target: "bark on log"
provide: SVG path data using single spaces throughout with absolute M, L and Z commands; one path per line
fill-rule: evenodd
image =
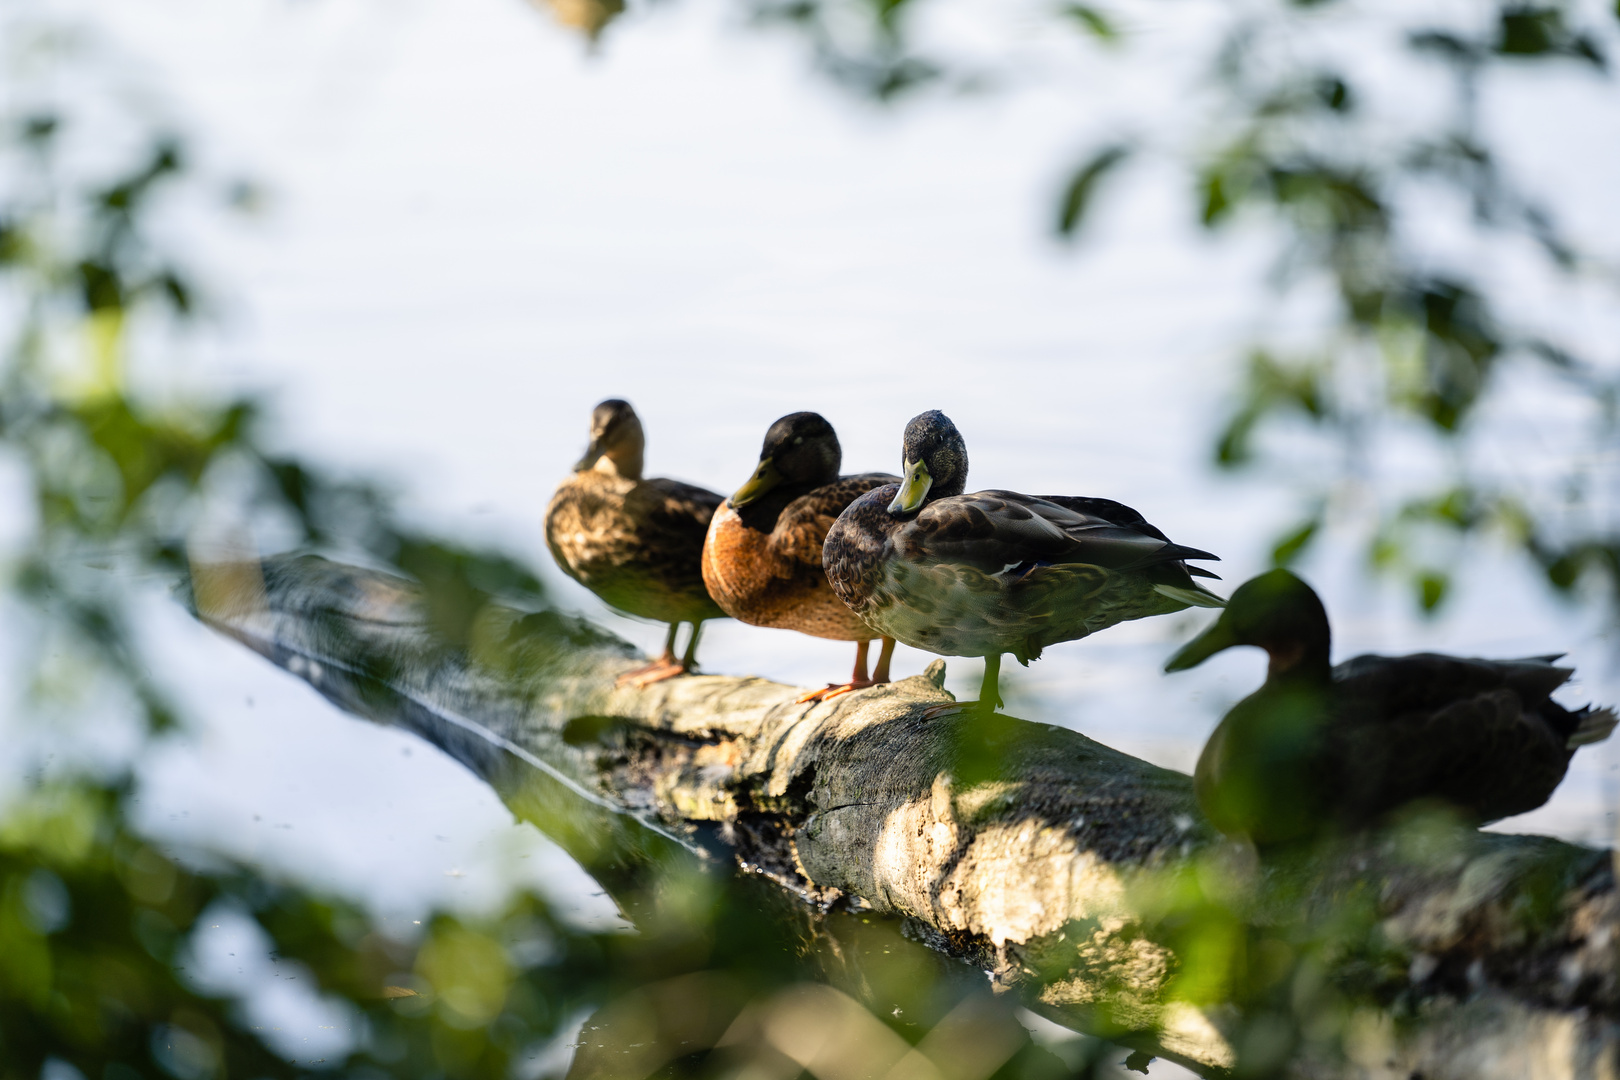
M 198 573 L 195 603 L 202 617 L 361 716 L 415 730 L 514 800 L 556 801 L 546 820 L 578 829 L 563 844 L 628 868 L 657 845 L 682 845 L 768 876 L 810 905 L 866 908 L 905 919 L 909 931 L 942 953 L 978 967 L 1047 1016 L 1073 1029 L 1101 1033 L 1215 1075 L 1234 1063 L 1231 1010 L 1195 1007 L 1171 993 L 1180 960 L 1152 924 L 1152 897 L 1202 863 L 1244 858 L 1202 822 L 1187 777 L 1122 754 L 1070 730 L 1003 717 L 989 724 L 961 715 L 925 722 L 923 709 L 947 700 L 940 662 L 924 674 L 815 705 L 795 705 L 798 689 L 755 678 L 693 676 L 639 690 L 615 689 L 614 677 L 637 662 L 630 646 L 576 619 L 487 608 L 466 648 L 450 649 L 434 638 L 414 586 L 392 576 L 306 557 Z M 1346 1057 L 1296 1058 L 1296 1075 L 1447 1078 L 1620 1077 L 1620 909 L 1611 854 L 1541 838 L 1470 832 L 1423 852 L 1411 835 L 1373 838 L 1323 857 L 1251 868 L 1252 910 L 1284 919 L 1359 902 L 1370 912 L 1395 967 L 1373 979 L 1402 1020 L 1370 1012 L 1345 1043 Z

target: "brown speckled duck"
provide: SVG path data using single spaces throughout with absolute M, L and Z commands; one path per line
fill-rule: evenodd
M 1266 683 L 1228 712 L 1206 744 L 1195 771 L 1195 790 L 1205 814 L 1218 829 L 1264 846 L 1308 838 L 1325 829 L 1358 830 L 1419 799 L 1446 804 L 1470 822 L 1480 823 L 1526 812 L 1544 804 L 1563 778 L 1576 748 L 1608 738 L 1616 724 L 1615 712 L 1607 709 L 1565 709 L 1549 697 L 1573 672 L 1554 665 L 1557 655 L 1495 661 L 1428 653 L 1394 657 L 1364 655 L 1330 667 L 1330 625 L 1316 592 L 1294 574 L 1280 568 L 1254 578 L 1235 591 L 1220 618 L 1167 662 L 1166 671 L 1184 670 L 1227 648 L 1240 645 L 1261 646 L 1271 658 Z
M 712 516 L 723 497 L 703 488 L 670 479 L 643 479 L 645 437 L 641 423 L 630 403 L 613 398 L 597 405 L 592 413 L 589 448 L 572 473 L 556 490 L 546 513 L 547 545 L 560 568 L 614 608 L 629 614 L 670 624 L 662 656 L 646 666 L 621 676 L 620 682 L 640 687 L 693 670 L 702 621 L 725 616 L 706 591 L 701 565 L 704 540 Z M 676 631 L 682 621 L 693 624 L 684 659 L 675 659 Z
M 857 642 L 856 658 L 851 680 L 803 695 L 799 701 L 822 700 L 888 680 L 894 640 L 885 636 L 875 672 L 869 678 L 867 668 L 870 640 L 881 636 L 844 604 L 832 590 L 822 564 L 822 543 L 830 526 L 851 502 L 870 490 L 898 482 L 898 477 L 878 472 L 840 477 L 841 448 L 832 426 L 816 412 L 798 412 L 781 418 L 768 429 L 754 475 L 714 513 L 703 550 L 702 571 L 711 596 L 727 614 L 752 625 L 791 629 L 816 637 Z

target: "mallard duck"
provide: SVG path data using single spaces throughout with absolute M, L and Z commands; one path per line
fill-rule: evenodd
M 1000 706 L 998 685 L 1001 654 L 1010 653 L 1026 666 L 1049 644 L 1084 637 L 1119 622 L 1178 611 L 1191 605 L 1217 607 L 1224 602 L 1192 578 L 1214 574 L 1187 566 L 1187 559 L 1217 559 L 1213 554 L 1175 544 L 1128 506 L 1105 499 L 1062 496 L 1038 497 L 995 489 L 963 495 L 969 464 L 964 441 L 950 419 L 936 409 L 910 420 L 903 436 L 903 480 L 865 493 L 843 512 L 828 534 L 822 550 L 827 576 L 840 597 L 872 627 L 911 646 L 940 654 L 985 657 L 985 669 L 978 705 L 989 712 Z
M 612 398 L 597 405 L 592 413 L 588 451 L 553 495 L 546 514 L 546 543 L 560 568 L 616 610 L 670 624 L 662 654 L 650 664 L 621 676 L 620 682 L 640 687 L 693 670 L 703 620 L 725 616 L 704 587 L 701 565 L 703 543 L 711 517 L 723 496 L 670 478 L 642 479 L 645 437 L 639 418 L 628 402 Z M 693 624 L 684 659 L 675 660 L 677 628 L 682 621 Z
M 856 658 L 851 680 L 803 695 L 799 701 L 824 700 L 864 687 L 888 682 L 894 639 L 885 636 L 875 672 L 868 678 L 867 663 L 871 639 L 880 636 L 834 594 L 822 564 L 822 542 L 835 519 L 857 497 L 876 488 L 897 483 L 899 478 L 885 472 L 840 476 L 841 448 L 832 425 L 815 412 L 798 412 L 778 419 L 767 431 L 754 475 L 714 513 L 703 550 L 702 572 L 711 596 L 727 614 L 752 625 L 791 629 L 816 637 L 857 642 Z
M 1265 845 L 1307 838 L 1325 828 L 1360 829 L 1419 799 L 1444 803 L 1475 824 L 1527 812 L 1545 803 L 1562 779 L 1576 748 L 1608 738 L 1617 721 L 1609 709 L 1566 709 L 1549 698 L 1574 672 L 1554 665 L 1558 655 L 1506 660 L 1463 658 L 1427 653 L 1396 657 L 1363 655 L 1331 668 L 1329 620 L 1318 595 L 1299 577 L 1281 568 L 1255 578 L 1235 590 L 1219 620 L 1170 658 L 1166 671 L 1186 670 L 1225 648 L 1250 644 L 1265 649 L 1271 659 L 1265 684 L 1229 710 L 1206 744 L 1195 770 L 1195 792 L 1206 815 L 1220 831 Z

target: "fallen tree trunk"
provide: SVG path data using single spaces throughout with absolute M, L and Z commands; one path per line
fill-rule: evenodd
M 635 690 L 615 688 L 614 677 L 634 664 L 632 648 L 576 619 L 487 608 L 465 648 L 449 649 L 430 632 L 414 587 L 388 575 L 304 557 L 200 572 L 195 603 L 203 619 L 301 677 L 349 711 L 413 730 L 465 764 L 515 804 L 525 801 L 593 872 L 624 871 L 677 846 L 769 876 L 809 905 L 865 908 L 904 919 L 910 932 L 940 952 L 978 967 L 1058 1023 L 1147 1049 L 1213 1075 L 1229 1069 L 1265 1025 L 1190 986 L 1184 896 L 1225 892 L 1260 927 L 1364 913 L 1373 950 L 1337 946 L 1310 954 L 1325 978 L 1359 986 L 1377 1007 L 1357 1009 L 1329 1053 L 1307 1041 L 1290 1044 L 1299 1076 L 1574 1077 L 1620 1076 L 1620 911 L 1610 854 L 1540 838 L 1416 828 L 1263 868 L 1211 831 L 1198 813 L 1187 777 L 1114 751 L 1072 731 L 1008 718 L 921 715 L 944 701 L 942 662 L 922 675 L 818 704 L 794 704 L 798 689 L 753 678 L 694 676 Z

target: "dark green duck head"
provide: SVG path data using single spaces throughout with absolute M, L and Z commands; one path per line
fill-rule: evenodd
M 608 399 L 598 404 L 591 415 L 590 442 L 585 454 L 573 467 L 578 472 L 594 469 L 605 470 L 609 467 L 619 476 L 634 480 L 641 479 L 644 466 L 645 435 L 639 418 L 630 403 L 620 399 Z
M 767 431 L 756 470 L 749 480 L 730 497 L 731 506 L 741 508 L 756 502 L 774 489 L 787 486 L 806 490 L 834 482 L 838 477 L 841 461 L 841 447 L 833 428 L 822 416 L 813 412 L 797 412 L 780 418 Z
M 1213 655 L 1233 646 L 1248 645 L 1264 648 L 1271 659 L 1268 677 L 1297 676 L 1326 681 L 1330 676 L 1330 627 L 1325 609 L 1316 593 L 1301 579 L 1286 569 L 1276 569 L 1247 581 L 1234 592 L 1216 622 L 1172 656 L 1165 666 L 1167 673 L 1189 669 Z
M 903 470 L 900 490 L 888 508 L 890 514 L 905 517 L 913 516 L 932 500 L 961 494 L 965 489 L 968 467 L 968 456 L 963 438 L 951 420 L 940 410 L 931 410 L 915 417 L 908 423 L 903 436 Z

